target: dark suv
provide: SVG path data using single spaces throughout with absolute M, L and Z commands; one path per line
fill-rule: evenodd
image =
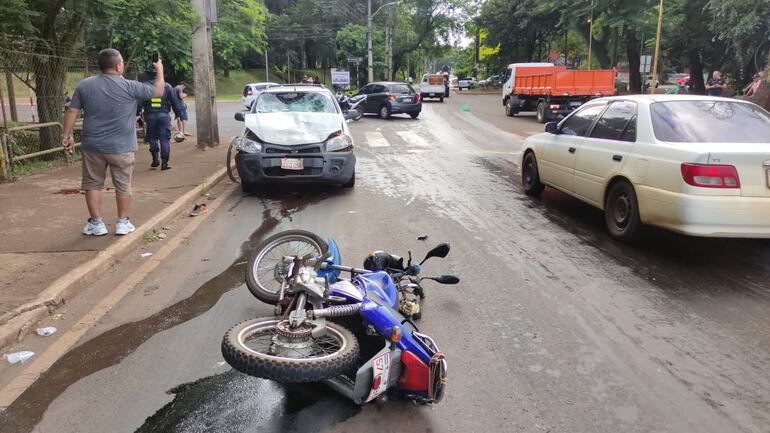
M 417 118 L 421 111 L 421 104 L 420 95 L 414 90 L 410 84 L 401 82 L 376 82 L 368 84 L 360 89 L 357 95 L 367 95 L 367 99 L 364 107 L 364 113 L 371 114 L 376 114 L 385 119 L 389 118 L 392 114 L 408 114 L 413 118 Z

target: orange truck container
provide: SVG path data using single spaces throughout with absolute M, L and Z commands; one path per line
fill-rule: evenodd
M 565 67 L 546 63 L 521 63 L 510 65 L 504 75 L 503 96 L 503 103 L 507 115 L 512 116 L 523 111 L 537 111 L 537 121 L 544 123 L 553 118 L 568 114 L 591 98 L 614 95 L 615 70 L 569 70 Z

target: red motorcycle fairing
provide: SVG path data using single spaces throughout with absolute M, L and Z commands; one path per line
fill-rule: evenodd
M 401 361 L 403 366 L 401 374 L 397 382 L 399 389 L 411 392 L 420 392 L 424 393 L 428 392 L 429 386 L 429 378 L 430 376 L 429 367 L 412 352 L 406 351 L 402 353 Z

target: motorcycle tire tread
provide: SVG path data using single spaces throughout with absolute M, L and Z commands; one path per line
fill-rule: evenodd
M 328 246 L 326 242 L 314 233 L 303 230 L 288 230 L 276 234 L 264 240 L 257 248 L 249 259 L 245 272 L 247 288 L 256 298 L 265 303 L 275 305 L 278 301 L 278 294 L 273 294 L 261 288 L 254 277 L 252 270 L 255 264 L 256 259 L 262 250 L 276 239 L 286 236 L 303 236 L 308 238 L 317 243 L 321 248 L 322 255 L 326 255 L 328 251 Z
M 331 324 L 336 330 L 345 335 L 346 339 L 351 342 L 345 351 L 334 357 L 320 360 L 303 360 L 299 362 L 277 358 L 263 357 L 239 348 L 237 337 L 243 327 L 249 324 L 262 320 L 272 320 L 276 317 L 263 317 L 244 321 L 229 329 L 223 338 L 221 348 L 223 357 L 232 367 L 241 372 L 253 376 L 268 379 L 284 383 L 303 383 L 318 382 L 335 377 L 353 368 L 358 361 L 360 350 L 358 340 L 350 330 L 338 324 Z M 328 321 L 326 326 L 331 326 Z

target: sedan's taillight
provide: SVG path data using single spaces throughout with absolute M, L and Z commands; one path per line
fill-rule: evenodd
M 684 181 L 688 184 L 693 186 L 709 188 L 740 188 L 740 180 L 736 168 L 731 165 L 717 165 L 705 164 L 683 163 L 681 166 L 681 170 Z
M 420 94 L 415 94 L 415 102 L 420 102 Z
M 388 97 L 391 101 L 396 101 L 397 97 L 395 94 L 390 93 L 389 92 Z

